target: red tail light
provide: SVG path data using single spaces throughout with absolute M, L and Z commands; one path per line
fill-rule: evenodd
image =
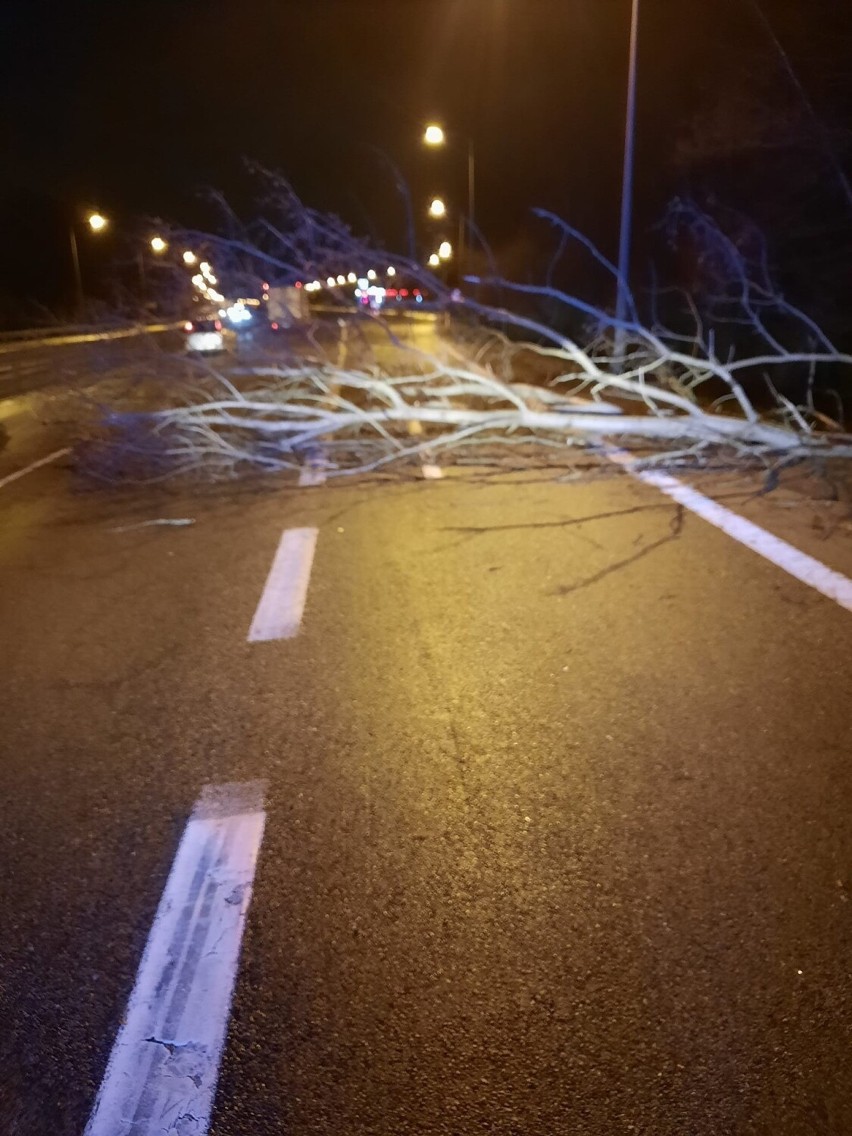
M 222 325 L 221 321 L 217 319 L 214 323 L 215 330 L 217 331 L 221 331 L 222 329 Z
M 279 324 L 276 322 L 272 322 L 271 325 L 271 329 L 277 331 L 279 328 Z

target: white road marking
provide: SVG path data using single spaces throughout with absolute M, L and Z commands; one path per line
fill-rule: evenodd
M 253 642 L 292 638 L 298 634 L 305 605 L 318 532 L 315 527 L 286 530 L 282 536 L 248 635 L 248 641 Z
M 443 479 L 443 473 L 441 467 L 432 463 L 423 463 L 421 467 L 423 476 L 426 479 Z
M 71 452 L 70 447 L 65 447 L 54 452 L 32 463 L 28 466 L 5 477 L 0 480 L 0 488 L 24 476 L 38 468 L 50 463 Z
M 792 576 L 852 612 L 852 580 L 739 515 L 733 512 L 675 478 L 662 473 L 634 468 L 633 461 L 625 451 L 609 449 L 607 453 L 610 459 L 620 464 L 633 476 L 646 484 L 651 485 Z
M 205 787 L 186 826 L 152 926 L 125 1014 L 84 1136 L 202 1136 L 208 1131 L 238 963 L 239 952 L 265 820 L 262 781 Z
M 320 466 L 312 465 L 307 465 L 301 469 L 298 481 L 299 487 L 313 487 L 326 483 L 326 470 Z

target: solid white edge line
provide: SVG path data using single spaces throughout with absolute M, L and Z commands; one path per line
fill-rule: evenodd
M 607 450 L 607 456 L 620 465 L 635 478 L 657 489 L 773 564 L 847 610 L 852 611 L 852 580 L 739 515 L 726 508 L 670 475 L 634 468 L 633 461 L 624 451 Z
M 38 468 L 50 463 L 71 452 L 71 447 L 65 447 L 54 452 L 32 463 L 23 469 L 6 476 L 0 480 L 0 488 L 24 476 Z
M 149 935 L 130 998 L 84 1136 L 161 1136 L 166 1133 L 200 1136 L 208 1132 L 238 966 L 240 948 L 265 821 L 263 806 L 264 782 L 206 787 L 187 822 Z
M 316 528 L 285 529 L 280 541 L 247 637 L 249 642 L 256 642 L 292 638 L 298 634 L 302 620 L 318 533 Z

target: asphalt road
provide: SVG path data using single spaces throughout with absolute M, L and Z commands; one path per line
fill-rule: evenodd
M 850 735 L 848 704 L 852 615 L 657 493 L 609 466 L 561 483 L 551 471 L 493 474 L 449 470 L 443 480 L 363 478 L 299 490 L 290 479 L 207 489 L 90 489 L 60 459 L 0 489 L 0 626 L 5 680 L 0 709 L 0 1014 L 0 1134 L 72 1136 L 85 1128 L 185 821 L 204 784 L 265 779 L 267 822 L 248 919 L 211 1132 L 216 1135 L 571 1136 L 795 1136 L 852 1133 Z M 245 641 L 282 529 L 319 529 L 302 631 L 290 641 Z M 7 421 L 6 470 L 54 447 L 27 399 Z M 790 512 L 716 484 L 731 506 L 783 527 Z M 818 550 L 838 570 L 849 571 L 848 538 L 838 529 Z M 130 527 L 159 518 L 192 519 L 193 525 Z

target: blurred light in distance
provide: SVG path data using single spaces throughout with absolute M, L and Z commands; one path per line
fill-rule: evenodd
M 429 215 L 436 218 L 445 216 L 446 212 L 446 206 L 444 202 L 441 198 L 436 197 L 431 201 L 429 209 Z
M 150 242 L 150 246 L 153 252 L 159 254 L 165 252 L 168 247 L 167 243 L 161 236 L 154 236 Z
M 451 259 L 452 254 L 452 244 L 448 241 L 443 241 L 438 248 L 438 256 L 443 260 Z
M 337 276 L 337 280 L 336 281 L 338 285 L 342 285 L 346 283 L 346 277 L 341 274 Z
M 377 274 L 375 270 L 370 269 L 367 274 L 368 280 L 373 281 L 377 278 Z
M 347 276 L 347 283 L 355 283 L 357 279 L 355 272 L 350 272 Z
M 327 285 L 330 287 L 334 286 L 336 282 L 334 278 L 335 277 L 328 277 L 327 280 Z
M 87 218 L 87 222 L 93 232 L 99 232 L 105 229 L 108 224 L 108 219 L 97 211 L 90 214 Z
M 189 266 L 195 264 L 197 259 L 196 255 L 192 251 L 187 250 L 183 254 L 182 258 L 184 263 Z
M 428 263 L 430 267 L 436 267 L 440 265 L 441 261 L 439 256 L 437 253 L 433 253 L 429 258 Z
M 387 275 L 390 277 L 394 277 L 396 274 L 396 268 L 390 265 L 387 269 Z

